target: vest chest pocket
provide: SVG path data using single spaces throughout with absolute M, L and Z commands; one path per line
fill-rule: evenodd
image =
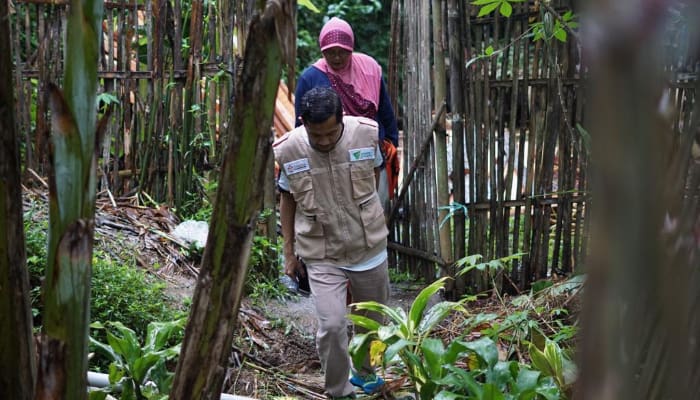
M 289 187 L 294 199 L 298 206 L 305 210 L 315 209 L 315 199 L 313 187 L 312 178 L 310 174 L 304 174 L 299 176 L 289 178 Z
M 367 196 L 373 193 L 375 189 L 375 177 L 373 168 L 363 168 L 357 164 L 352 164 L 350 170 L 352 186 L 353 199 L 359 199 Z

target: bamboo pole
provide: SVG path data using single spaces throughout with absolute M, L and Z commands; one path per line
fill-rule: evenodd
M 13 86 L 11 39 L 8 3 L 0 1 L 0 144 L 0 224 L 0 397 L 8 399 L 29 400 L 33 398 L 36 373 L 35 351 L 32 330 L 31 301 L 29 295 L 30 289 L 26 263 L 26 258 L 22 204 L 19 140 L 15 118 L 15 102 Z
M 432 9 L 433 49 L 434 54 L 433 67 L 433 83 L 434 87 L 433 110 L 440 110 L 436 115 L 442 112 L 447 90 L 446 81 L 445 58 L 446 54 L 443 16 L 445 2 L 441 0 L 432 0 Z M 437 124 L 434 130 L 433 139 L 435 144 L 437 207 L 447 207 L 450 202 L 447 159 L 447 136 L 445 118 L 443 116 L 437 119 Z M 453 261 L 452 246 L 452 223 L 444 223 L 439 229 L 439 254 L 448 264 Z M 447 208 L 438 211 L 438 221 L 445 221 L 448 214 Z M 453 281 L 449 279 L 446 289 L 448 293 L 452 291 Z M 441 269 L 441 276 L 449 276 L 450 272 L 445 269 Z

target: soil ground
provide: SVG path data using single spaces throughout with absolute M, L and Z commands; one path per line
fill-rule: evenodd
M 263 302 L 243 298 L 237 329 L 224 387 L 226 393 L 258 399 L 325 399 L 323 392 L 323 376 L 320 362 L 315 346 L 315 334 L 317 327 L 313 298 L 290 293 L 290 297 L 286 299 L 270 299 Z M 167 290 L 170 296 L 179 301 L 192 296 L 196 283 L 195 278 L 181 274 L 173 274 L 169 276 Z M 388 306 L 401 307 L 405 310 L 409 308 L 421 288 L 417 286 L 393 284 Z M 383 398 L 393 398 L 390 393 Z

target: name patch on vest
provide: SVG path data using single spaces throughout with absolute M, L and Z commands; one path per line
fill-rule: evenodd
M 373 160 L 375 159 L 375 148 L 367 147 L 368 148 L 349 149 L 350 161 L 354 161 Z
M 305 158 L 297 160 L 288 162 L 283 164 L 285 172 L 288 176 L 291 175 L 309 170 L 310 170 L 309 161 L 308 163 L 308 158 Z

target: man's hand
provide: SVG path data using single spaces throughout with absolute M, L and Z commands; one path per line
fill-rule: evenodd
M 284 271 L 286 275 L 290 277 L 293 281 L 298 282 L 297 275 L 305 276 L 306 274 L 302 265 L 298 258 L 292 254 L 289 256 L 285 256 L 285 260 Z

